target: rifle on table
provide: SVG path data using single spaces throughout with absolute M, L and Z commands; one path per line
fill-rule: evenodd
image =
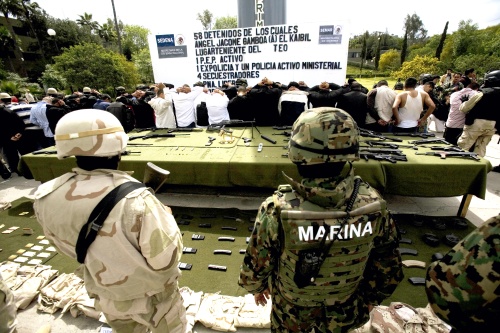
M 57 151 L 55 150 L 46 150 L 48 151 L 43 150 L 40 150 L 32 152 L 33 155 L 37 155 L 44 154 L 48 155 L 51 154 L 57 154 Z
M 368 153 L 383 154 L 396 155 L 403 156 L 405 155 L 402 150 L 398 149 L 384 148 L 371 148 L 361 147 L 359 152 L 362 153 Z
M 370 130 L 360 128 L 360 135 L 366 137 L 370 137 L 377 138 L 382 140 L 399 142 L 403 142 L 403 139 L 395 137 L 392 137 L 384 136 L 379 133 L 374 132 Z
M 130 141 L 142 138 L 143 140 L 151 138 L 162 137 L 175 137 L 179 135 L 191 135 L 189 134 L 181 134 L 163 133 L 151 133 L 153 134 L 142 135 L 129 137 L 129 141 Z
M 452 144 L 448 142 L 445 139 L 441 138 L 433 138 L 431 139 L 425 139 L 413 141 L 409 141 L 410 144 L 418 145 L 422 144 L 433 143 L 440 143 L 450 145 Z
M 282 135 L 288 137 L 292 136 L 291 135 L 291 131 L 284 131 L 281 133 L 274 133 L 271 135 Z
M 381 141 L 375 141 L 369 140 L 367 141 L 360 141 L 367 143 L 370 147 L 377 146 L 381 146 L 387 148 L 395 149 L 404 148 L 408 148 L 417 149 L 419 148 L 413 145 L 403 145 L 392 143 L 385 142 Z
M 410 136 L 415 137 L 429 138 L 437 136 L 433 133 L 413 133 L 411 134 L 410 135 Z
M 278 130 L 283 130 L 292 129 L 292 126 L 272 126 L 273 129 Z
M 407 161 L 407 159 L 406 155 L 401 155 L 381 154 L 364 152 L 360 151 L 360 157 L 363 158 L 367 161 L 370 159 L 387 161 L 393 163 L 397 163 L 397 161 Z
M 453 151 L 456 152 L 465 152 L 464 150 L 457 146 L 441 147 L 443 146 L 422 146 L 425 148 L 429 148 L 432 150 Z
M 419 155 L 438 156 L 442 159 L 446 159 L 446 157 L 460 157 L 473 159 L 480 162 L 480 158 L 479 158 L 477 153 L 471 152 L 459 152 L 451 151 L 453 152 L 447 151 L 430 151 L 432 152 L 428 152 L 420 153 L 417 152 L 414 154 Z

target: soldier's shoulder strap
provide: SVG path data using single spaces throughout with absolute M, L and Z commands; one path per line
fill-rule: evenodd
M 90 215 L 88 221 L 81 229 L 77 241 L 75 250 L 76 250 L 77 259 L 79 263 L 84 263 L 87 251 L 90 246 L 95 239 L 105 220 L 115 205 L 129 193 L 136 189 L 143 187 L 146 188 L 145 184 L 134 181 L 128 181 L 116 187 L 105 196 L 96 206 Z

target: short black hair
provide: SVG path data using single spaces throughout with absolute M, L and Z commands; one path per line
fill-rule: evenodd
M 299 84 L 297 82 L 293 81 L 292 81 L 288 84 L 288 88 L 293 87 L 300 88 Z
M 410 77 L 411 78 L 407 78 L 405 81 L 404 87 L 407 88 L 416 88 L 418 81 L 416 78 Z

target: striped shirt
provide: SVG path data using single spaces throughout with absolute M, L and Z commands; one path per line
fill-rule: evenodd
M 459 109 L 462 102 L 462 98 L 466 96 L 469 98 L 475 95 L 477 91 L 470 88 L 465 88 L 461 90 L 453 93 L 452 93 L 450 97 L 450 110 L 446 124 L 446 128 L 462 128 L 465 124 L 465 120 L 466 114 L 460 111 Z

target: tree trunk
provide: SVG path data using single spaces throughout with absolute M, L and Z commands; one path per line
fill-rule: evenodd
M 111 0 L 113 10 L 115 26 L 117 34 L 117 40 L 120 54 L 123 54 L 123 52 L 121 44 L 121 37 L 119 29 L 118 22 L 117 20 L 115 7 L 114 0 Z

